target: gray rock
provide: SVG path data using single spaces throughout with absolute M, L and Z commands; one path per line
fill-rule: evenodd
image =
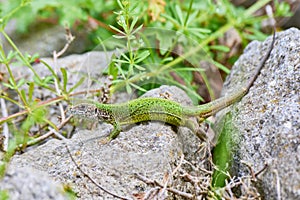
M 100 83 L 104 83 L 107 78 L 101 76 L 103 71 L 108 65 L 113 52 L 108 52 L 92 51 L 79 55 L 75 54 L 60 58 L 55 62 L 52 57 L 41 58 L 51 69 L 57 72 L 58 76 L 62 79 L 61 68 L 65 68 L 68 74 L 68 83 L 67 88 L 71 88 L 73 86 L 78 82 L 80 78 L 85 77 L 85 82 L 80 86 L 79 90 L 85 89 L 94 89 L 96 84 L 99 88 Z M 25 67 L 20 70 L 20 67 L 16 67 L 12 66 L 12 71 L 16 74 L 29 80 L 33 79 L 34 75 L 31 70 L 27 67 Z M 35 71 L 41 78 L 52 75 L 50 70 L 42 63 L 32 65 Z
M 5 29 L 7 33 L 13 41 L 17 46 L 21 52 L 28 53 L 31 55 L 38 53 L 42 57 L 48 56 L 52 56 L 54 51 L 59 52 L 63 48 L 67 41 L 65 36 L 66 32 L 63 26 L 59 25 L 54 25 L 47 23 L 40 23 L 33 25 L 29 28 L 28 33 L 20 33 L 16 31 L 16 24 L 14 20 L 11 20 Z M 88 33 L 86 29 L 84 30 L 71 30 L 74 37 L 75 35 L 75 40 L 72 42 L 64 55 L 67 55 L 73 53 L 81 53 L 87 50 L 88 46 L 91 45 L 91 41 L 88 40 Z M 7 52 L 13 48 L 10 45 L 0 33 L 0 37 L 4 42 L 4 50 Z
M 151 90 L 144 94 L 141 98 L 146 97 L 166 98 L 173 101 L 178 102 L 182 105 L 189 106 L 193 105 L 192 101 L 184 91 L 175 86 L 166 86 L 164 85 L 159 88 Z M 180 143 L 182 149 L 188 161 L 189 160 L 196 160 L 200 159 L 193 156 L 199 156 L 198 154 L 194 154 L 198 149 L 199 151 L 199 138 L 196 137 L 194 133 L 190 132 L 188 128 L 184 127 L 179 127 L 177 132 L 178 138 L 181 142 Z M 190 120 L 194 121 L 195 125 L 197 122 L 196 118 L 191 118 Z M 209 139 L 213 137 L 213 135 L 209 135 Z
M 256 172 L 262 169 L 266 162 L 269 166 L 259 177 L 259 185 L 264 199 L 300 199 L 300 131 L 300 97 L 299 93 L 300 89 L 300 30 L 292 28 L 283 32 L 277 33 L 275 45 L 270 57 L 262 70 L 260 75 L 249 92 L 244 98 L 229 109 L 224 110 L 218 114 L 217 130 L 220 130 L 229 124 L 234 130 L 230 133 L 236 145 L 234 149 L 234 160 L 233 169 L 236 175 L 250 174 L 248 168 L 240 162 L 243 161 L 251 165 Z M 224 94 L 234 92 L 241 83 L 245 83 L 247 79 L 251 74 L 262 58 L 271 42 L 271 36 L 264 43 L 253 42 L 246 48 L 244 53 L 235 64 L 230 75 L 225 83 Z M 225 117 L 231 115 L 231 120 L 224 122 Z
M 80 172 L 72 161 L 65 146 L 67 144 L 74 158 L 81 168 L 100 184 L 101 186 L 118 195 L 133 199 L 133 195 L 141 195 L 152 189 L 152 187 L 137 179 L 134 174 L 139 174 L 151 179 L 163 182 L 166 176 L 171 173 L 178 163 L 183 153 L 183 147 L 196 149 L 199 145 L 200 140 L 193 136 L 188 140 L 184 140 L 179 136 L 177 136 L 171 126 L 157 122 L 149 122 L 129 127 L 110 143 L 106 144 L 101 144 L 101 138 L 108 134 L 112 127 L 107 124 L 101 124 L 93 131 L 82 130 L 77 132 L 73 138 L 65 141 L 51 140 L 45 144 L 29 151 L 21 155 L 14 156 L 10 165 L 13 168 L 18 168 L 24 166 L 29 166 L 42 171 L 46 172 L 55 180 L 71 186 L 77 195 L 79 199 L 113 199 L 113 197 L 101 190 Z M 182 102 L 191 102 L 186 95 L 178 95 L 185 93 L 176 87 L 161 87 L 155 91 L 151 91 L 152 95 L 162 94 L 162 90 Z M 184 127 L 180 134 L 193 134 Z M 185 183 L 173 180 L 180 186 Z M 173 177 L 170 175 L 171 183 Z M 185 186 L 186 189 L 190 188 Z
M 14 167 L 10 167 L 6 172 L 5 176 L 1 179 L 0 184 L 0 190 L 5 191 L 8 195 L 10 200 L 28 199 L 33 200 L 49 199 L 58 200 L 68 199 L 66 194 L 64 194 L 63 187 L 55 181 L 51 180 L 47 173 L 37 170 L 33 168 L 25 167 L 18 168 Z

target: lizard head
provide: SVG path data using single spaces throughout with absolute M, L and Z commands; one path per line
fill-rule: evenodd
M 87 103 L 83 103 L 76 105 L 69 108 L 67 111 L 68 114 L 72 114 L 73 116 L 78 117 L 83 119 L 92 120 L 107 121 L 105 122 L 110 121 L 111 117 L 111 116 L 107 110 L 97 108 L 95 105 Z

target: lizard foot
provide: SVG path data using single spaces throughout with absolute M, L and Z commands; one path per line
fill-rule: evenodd
M 99 141 L 100 146 L 101 145 L 108 144 L 112 139 L 109 137 L 103 137 L 105 138 L 101 138 Z

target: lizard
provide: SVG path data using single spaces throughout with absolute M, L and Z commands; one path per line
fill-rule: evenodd
M 178 127 L 183 126 L 188 128 L 196 134 L 202 140 L 208 139 L 206 133 L 189 118 L 193 117 L 197 117 L 200 124 L 205 119 L 210 116 L 240 100 L 244 96 L 246 95 L 259 75 L 262 68 L 269 57 L 273 48 L 275 41 L 275 32 L 274 30 L 272 41 L 266 53 L 256 68 L 253 76 L 249 78 L 247 85 L 234 94 L 228 95 L 215 100 L 208 103 L 196 106 L 184 106 L 174 101 L 167 99 L 150 97 L 134 99 L 124 103 L 114 104 L 106 104 L 97 102 L 81 103 L 69 108 L 68 113 L 81 118 L 103 121 L 113 125 L 113 129 L 106 140 L 109 141 L 116 138 L 122 130 L 123 125 L 133 124 L 146 121 L 151 121 L 151 120 L 164 122 Z

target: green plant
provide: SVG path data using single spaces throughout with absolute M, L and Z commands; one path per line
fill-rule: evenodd
M 59 130 L 58 126 L 52 122 L 49 118 L 47 106 L 56 104 L 57 102 L 67 101 L 74 89 L 78 87 L 83 82 L 83 78 L 70 88 L 67 89 L 68 75 L 65 69 L 61 67 L 61 74 L 60 74 L 55 71 L 46 63 L 39 59 L 37 55 L 32 56 L 24 54 L 19 50 L 17 46 L 12 40 L 10 36 L 6 33 L 4 29 L 10 17 L 12 16 L 24 7 L 28 6 L 29 2 L 27 1 L 23 1 L 15 9 L 0 18 L 0 31 L 1 33 L 11 46 L 13 50 L 7 53 L 4 50 L 2 43 L 0 47 L 0 62 L 5 68 L 7 72 L 2 78 L 0 87 L 1 89 L 0 95 L 2 116 L 0 119 L 1 130 L 3 130 L 4 136 L 3 149 L 6 153 L 0 167 L 1 167 L 1 174 L 3 175 L 6 165 L 10 158 L 15 152 L 15 151 L 24 149 L 28 145 L 32 145 L 41 140 L 34 140 L 40 133 L 48 129 L 53 133 L 51 130 Z M 14 67 L 22 68 L 23 64 L 25 68 L 29 69 L 33 76 L 32 80 L 23 78 L 17 79 L 13 70 Z M 40 88 L 51 93 L 57 97 L 55 98 L 49 99 L 45 101 L 39 101 L 34 95 L 38 89 Z M 50 76 L 43 77 L 33 68 L 32 63 L 41 61 L 51 74 Z M 22 111 L 14 113 L 8 114 L 6 106 L 8 104 L 14 105 Z M 31 130 L 35 127 L 43 127 L 34 135 L 32 135 Z M 18 95 L 11 95 L 10 92 L 14 92 Z M 12 122 L 17 119 L 21 122 Z M 59 77 L 61 75 L 63 78 L 61 81 Z
M 67 0 L 61 1 L 31 0 L 12 0 L 1 3 L 0 31 L 13 50 L 5 53 L 2 43 L 0 47 L 0 63 L 5 67 L 6 73 L 3 79 L 0 73 L 0 95 L 1 101 L 16 107 L 18 111 L 14 113 L 3 113 L 0 119 L 1 131 L 8 133 L 5 138 L 10 140 L 5 148 L 7 152 L 3 163 L 0 167 L 3 174 L 7 162 L 16 151 L 38 142 L 48 136 L 57 132 L 63 126 L 66 119 L 63 111 L 62 104 L 66 105 L 70 98 L 85 91 L 75 93 L 74 90 L 83 83 L 84 77 L 72 86 L 68 87 L 69 75 L 65 69 L 55 70 L 36 55 L 27 55 L 20 51 L 17 45 L 5 31 L 6 24 L 14 18 L 18 21 L 17 26 L 20 31 L 26 32 L 34 21 L 40 23 L 47 19 L 51 19 L 56 23 L 81 26 L 86 26 L 91 19 L 96 20 L 99 26 L 93 29 L 91 38 L 105 49 L 120 48 L 112 58 L 106 73 L 113 76 L 113 84 L 109 91 L 113 93 L 124 87 L 129 93 L 134 89 L 144 92 L 162 84 L 172 84 L 183 88 L 197 104 L 203 98 L 196 92 L 201 86 L 195 79 L 195 74 L 200 74 L 213 100 L 213 93 L 207 77 L 198 61 L 205 59 L 216 65 L 222 73 L 228 74 L 229 70 L 222 61 L 226 57 L 218 56 L 221 52 L 226 52 L 230 49 L 217 41 L 224 33 L 233 28 L 238 32 L 244 45 L 251 39 L 262 39 L 267 36 L 261 31 L 261 22 L 266 16 L 253 16 L 254 12 L 264 7 L 270 0 L 264 0 L 258 1 L 248 9 L 235 7 L 227 0 L 221 0 L 216 3 L 210 0 L 202 1 L 162 1 L 147 1 L 143 3 L 127 0 L 110 1 L 100 0 Z M 60 108 L 62 122 L 58 125 L 51 120 L 49 113 L 49 107 Z M 30 70 L 33 75 L 32 79 L 21 78 L 16 77 L 13 72 L 13 67 Z M 32 66 L 33 62 L 41 62 L 50 75 L 43 78 Z M 37 99 L 34 95 L 39 88 L 50 93 L 55 97 L 45 100 Z M 275 16 L 287 14 L 288 5 L 276 2 L 279 14 L 275 8 Z M 6 110 L 1 104 L 1 111 Z M 72 40 L 70 35 L 67 44 Z M 35 127 L 38 131 L 32 132 Z M 115 14 L 112 10 L 118 10 Z M 62 137 L 58 133 L 56 137 Z M 59 52 L 55 57 L 59 57 Z
M 9 195 L 8 191 L 4 190 L 0 190 L 0 200 L 8 200 L 9 199 Z
M 112 44 L 117 44 L 122 50 L 119 56 L 115 56 L 109 66 L 108 74 L 114 77 L 113 85 L 111 91 L 113 92 L 125 86 L 128 92 L 131 92 L 133 88 L 143 91 L 150 90 L 152 86 L 156 86 L 162 84 L 174 84 L 185 90 L 196 103 L 203 98 L 197 94 L 197 90 L 200 86 L 194 83 L 194 73 L 200 73 L 212 99 L 214 99 L 214 94 L 211 88 L 209 81 L 199 63 L 199 60 L 207 60 L 212 63 L 225 73 L 229 73 L 229 69 L 220 62 L 225 57 L 217 57 L 217 53 L 229 51 L 228 47 L 221 45 L 209 45 L 215 43 L 224 33 L 233 28 L 237 31 L 245 44 L 249 37 L 250 33 L 254 33 L 256 37 L 262 39 L 267 36 L 260 31 L 260 23 L 267 16 L 260 16 L 256 17 L 252 16 L 253 13 L 264 6 L 270 0 L 259 1 L 251 7 L 247 9 L 234 7 L 230 2 L 225 0 L 220 1 L 216 4 L 210 1 L 195 2 L 192 0 L 187 2 L 171 1 L 166 4 L 163 11 L 159 5 L 155 13 L 160 12 L 160 20 L 155 21 L 145 17 L 141 17 L 138 13 L 145 12 L 144 7 L 141 7 L 132 1 L 120 1 L 118 3 L 121 11 L 117 12 L 117 26 L 110 26 L 117 34 L 113 36 L 117 41 L 110 40 L 106 41 L 100 40 L 102 46 L 111 46 L 116 47 Z M 175 49 L 179 47 L 184 50 L 178 54 Z M 219 60 L 212 60 L 213 56 Z M 147 27 L 141 27 L 147 23 Z M 150 82 L 156 84 L 147 84 Z

